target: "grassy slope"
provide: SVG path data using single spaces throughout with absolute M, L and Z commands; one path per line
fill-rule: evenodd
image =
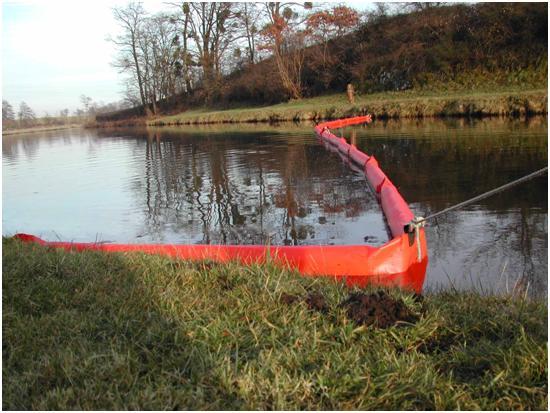
M 3 409 L 414 409 L 547 409 L 547 305 L 503 298 L 483 298 L 474 294 L 442 293 L 426 297 L 423 304 L 397 291 L 416 314 L 424 314 L 416 325 L 405 325 L 383 330 L 355 326 L 337 305 L 349 293 L 344 287 L 330 282 L 302 278 L 288 272 L 267 266 L 250 268 L 187 263 L 136 254 L 67 253 L 3 239 Z M 311 311 L 302 303 L 287 305 L 279 301 L 282 293 L 302 294 L 308 289 L 323 292 L 331 308 L 327 314 Z
M 373 114 L 377 117 L 404 117 L 408 118 L 442 116 L 492 115 L 533 114 L 547 114 L 547 90 L 542 88 L 527 90 L 515 87 L 509 88 L 499 88 L 489 91 L 410 91 L 381 93 L 358 96 L 354 105 L 349 104 L 344 93 L 318 97 L 263 107 L 244 107 L 226 110 L 218 110 L 206 108 L 194 109 L 175 115 L 161 117 L 151 120 L 148 124 L 158 126 L 167 125 L 202 123 L 291 121 L 333 119 L 367 113 Z

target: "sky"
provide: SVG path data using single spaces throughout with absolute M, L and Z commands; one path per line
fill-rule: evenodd
M 129 0 L 2 0 L 2 29 L 1 47 L 2 69 L 2 99 L 9 101 L 16 111 L 21 101 L 25 101 L 35 112 L 37 116 L 54 115 L 66 107 L 72 112 L 82 106 L 79 99 L 82 94 L 91 97 L 94 101 L 107 103 L 122 100 L 124 75 L 111 66 L 116 52 L 113 44 L 106 40 L 109 35 L 116 35 L 118 27 L 112 15 L 112 7 L 126 5 Z M 146 10 L 153 13 L 170 8 L 162 0 L 144 0 L 143 5 Z M 349 1 L 349 5 L 363 10 L 367 2 Z
M 45 112 L 55 114 L 66 107 L 72 112 L 81 105 L 80 95 L 85 94 L 97 102 L 102 101 L 106 103 L 120 100 L 122 96 L 124 76 L 111 66 L 116 52 L 113 45 L 106 40 L 108 36 L 116 34 L 118 27 L 112 15 L 112 7 L 126 4 L 127 0 L 96 0 L 90 1 L 74 0 L 70 2 L 58 0 L 40 1 L 3 1 L 2 2 L 2 36 L 1 43 L 2 65 L 2 99 L 9 101 L 16 110 L 21 101 L 25 101 L 35 112 L 37 116 L 43 116 Z M 163 7 L 162 2 L 143 2 L 146 10 L 157 11 Z

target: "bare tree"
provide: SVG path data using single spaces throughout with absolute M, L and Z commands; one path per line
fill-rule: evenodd
M 130 72 L 137 82 L 141 103 L 146 109 L 147 101 L 144 86 L 144 81 L 142 73 L 142 67 L 140 63 L 139 44 L 141 38 L 143 34 L 142 31 L 143 22 L 146 16 L 145 11 L 140 3 L 131 2 L 125 7 L 117 8 L 116 6 L 113 10 L 113 14 L 120 26 L 123 32 L 115 38 L 109 38 L 118 48 L 119 54 L 113 65 L 124 72 Z
M 90 110 L 92 106 L 92 98 L 83 94 L 81 95 L 80 96 L 80 100 L 84 108 L 84 112 L 88 114 L 90 114 Z
M 190 42 L 192 33 L 191 30 L 191 12 L 189 2 L 184 2 L 180 3 L 169 3 L 177 8 L 178 12 L 171 16 L 171 21 L 178 27 L 175 41 L 179 47 L 178 49 L 179 59 L 176 63 L 176 70 L 183 76 L 185 92 L 189 93 L 193 90 L 192 79 L 192 67 L 197 65 L 193 61 L 193 57 L 190 52 L 191 48 Z
M 202 68 L 203 82 L 203 86 L 206 92 L 207 100 L 211 97 L 212 93 L 218 82 L 222 72 L 222 58 L 234 39 L 234 32 L 232 24 L 235 17 L 233 3 L 214 2 L 206 3 L 197 3 L 191 2 L 189 6 L 190 17 L 188 21 L 190 25 L 191 30 L 190 34 L 194 41 L 194 45 L 196 49 L 197 60 Z
M 6 100 L 2 100 L 2 128 L 5 129 L 11 128 L 16 126 L 15 123 L 15 113 L 13 108 L 11 104 Z
M 359 15 L 357 11 L 346 6 L 333 6 L 331 9 L 321 10 L 309 15 L 306 24 L 306 26 L 311 36 L 312 40 L 323 46 L 321 56 L 317 53 L 312 58 L 310 65 L 319 73 L 319 77 L 323 81 L 325 88 L 328 88 L 333 75 L 333 67 L 337 62 L 337 58 L 329 55 L 328 50 L 329 40 L 343 35 L 356 28 L 359 21 Z M 333 49 L 337 48 L 336 44 Z
M 303 93 L 302 75 L 306 48 L 313 41 L 324 42 L 323 69 L 327 67 L 326 51 L 329 38 L 341 35 L 357 21 L 357 13 L 345 7 L 333 7 L 331 13 L 316 13 L 316 20 L 306 24 L 313 10 L 313 3 L 283 2 L 249 3 L 209 2 L 185 2 L 173 0 L 175 8 L 171 14 L 148 15 L 139 2 L 131 2 L 127 6 L 114 8 L 113 13 L 122 30 L 121 34 L 110 40 L 118 47 L 118 56 L 113 64 L 129 76 L 126 82 L 126 102 L 143 105 L 145 111 L 156 113 L 158 103 L 173 98 L 182 92 L 191 93 L 198 83 L 202 86 L 203 99 L 211 103 L 223 86 L 222 76 L 237 68 L 241 68 L 245 64 L 255 64 L 265 51 L 271 55 L 278 75 L 288 96 L 295 99 L 301 98 Z
M 23 101 L 20 104 L 18 115 L 19 122 L 21 126 L 32 126 L 36 120 L 36 116 L 34 112 L 27 103 Z
M 15 114 L 12 105 L 6 100 L 2 100 L 2 120 L 3 122 L 10 121 L 14 121 L 15 119 Z
M 236 16 L 240 29 L 243 33 L 242 35 L 246 42 L 246 47 L 248 62 L 252 64 L 256 62 L 256 56 L 257 42 L 259 34 L 259 26 L 261 22 L 262 13 L 257 3 L 243 2 L 245 3 L 237 3 L 235 16 Z
M 172 17 L 164 14 L 160 14 L 147 19 L 144 24 L 144 33 L 140 41 L 140 46 L 144 70 L 144 87 L 146 95 L 153 106 L 153 112 L 157 113 L 156 102 L 161 99 L 165 99 L 177 93 L 177 77 L 181 75 L 181 71 L 177 68 L 180 56 L 180 49 L 178 33 L 178 29 Z
M 275 61 L 279 75 L 284 86 L 291 98 L 298 99 L 302 98 L 302 70 L 304 59 L 304 48 L 306 44 L 307 31 L 302 26 L 307 17 L 299 14 L 296 10 L 300 8 L 304 10 L 311 10 L 314 6 L 309 2 L 301 3 L 289 2 L 284 3 L 278 2 L 264 3 L 267 22 L 262 31 L 264 41 L 263 48 L 271 52 Z

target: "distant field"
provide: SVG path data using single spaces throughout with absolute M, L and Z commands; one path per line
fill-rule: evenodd
M 348 102 L 344 93 L 312 98 L 264 107 L 242 107 L 225 110 L 218 110 L 209 108 L 193 109 L 174 115 L 161 117 L 148 121 L 149 125 L 159 126 L 187 124 L 216 123 L 262 122 L 317 120 L 340 118 L 370 113 L 379 118 L 406 118 L 448 116 L 484 116 L 493 115 L 510 116 L 532 114 L 547 114 L 547 89 L 522 90 L 518 88 L 504 88 L 491 91 L 447 91 L 443 92 L 427 91 L 412 91 L 381 93 L 357 96 L 353 105 Z
M 68 253 L 3 238 L 3 274 L 2 281 L 3 355 L 2 408 L 12 410 L 155 410 L 174 409 L 213 410 L 239 409 L 256 410 L 547 410 L 547 303 L 526 301 L 519 297 L 483 297 L 475 293 L 441 292 L 420 298 L 394 290 L 389 294 L 403 303 L 411 316 L 405 321 L 384 329 L 359 323 L 345 308 L 351 290 L 330 281 L 307 278 L 268 265 L 248 267 L 186 262 L 139 254 Z

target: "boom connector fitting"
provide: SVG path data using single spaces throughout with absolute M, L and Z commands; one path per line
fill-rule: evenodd
M 404 226 L 404 232 L 407 233 L 412 233 L 416 231 L 416 228 L 420 228 L 425 226 L 425 219 L 422 217 L 414 217 L 411 221 Z
M 414 219 L 404 226 L 404 232 L 410 234 L 414 234 L 415 242 L 417 245 L 417 254 L 418 262 L 421 262 L 422 256 L 419 233 L 420 228 L 424 227 L 425 223 L 425 219 L 422 217 L 414 217 Z

